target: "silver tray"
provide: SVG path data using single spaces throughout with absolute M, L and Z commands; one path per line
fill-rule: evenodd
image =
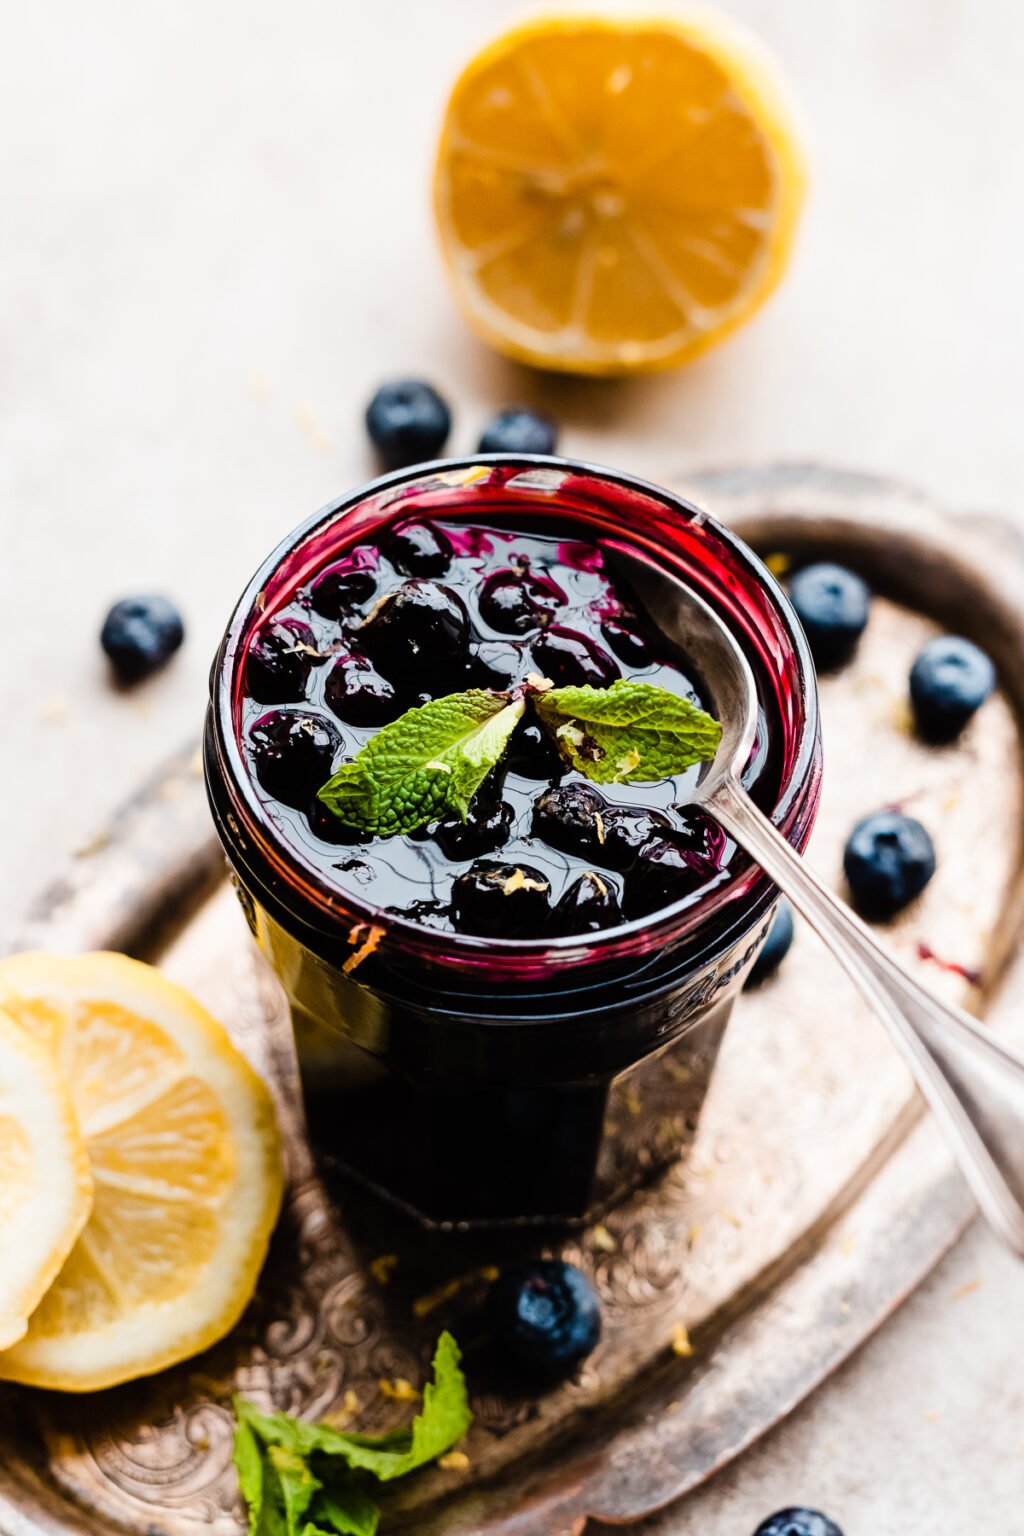
M 588 1520 L 627 1525 L 695 1487 L 791 1410 L 885 1319 L 964 1229 L 973 1208 L 897 1057 L 821 947 L 803 930 L 780 975 L 737 1005 L 694 1144 L 685 1161 L 557 1249 L 587 1269 L 604 1300 L 605 1339 L 576 1381 L 539 1399 L 478 1393 L 466 1472 L 429 1470 L 388 1496 L 384 1530 L 412 1528 L 421 1536 L 577 1536 Z M 0 1531 L 5 1536 L 121 1531 L 139 1536 L 237 1535 L 242 1517 L 230 1458 L 230 1396 L 236 1389 L 302 1415 L 319 1416 L 348 1403 L 357 1427 L 375 1429 L 395 1420 L 382 1378 L 421 1377 L 441 1326 L 472 1342 L 476 1306 L 494 1254 L 425 1242 L 321 1174 L 304 1141 L 286 1009 L 233 901 L 207 812 L 195 746 L 188 748 L 149 783 L 26 917 L 10 948 L 119 948 L 157 961 L 206 1000 L 275 1089 L 288 1145 L 290 1195 L 256 1299 L 231 1337 L 198 1359 L 151 1379 L 85 1399 L 0 1387 Z M 809 858 L 838 885 L 843 837 L 857 815 L 898 800 L 929 824 L 939 849 L 939 872 L 922 899 L 890 931 L 891 944 L 937 988 L 977 1009 L 1009 1036 L 1024 1023 L 1024 967 L 1015 960 L 1024 897 L 1020 720 L 1024 719 L 1024 545 L 1007 524 L 944 515 L 907 490 L 865 477 L 803 466 L 707 474 L 676 483 L 765 552 L 854 560 L 883 593 L 854 666 L 822 687 L 827 789 Z M 904 692 L 910 659 L 936 623 L 967 624 L 1001 666 L 1006 690 L 981 713 L 958 748 L 929 752 L 909 732 Z M 672 1350 L 682 1324 L 694 1346 L 689 1358 Z M 372 1259 L 394 1254 L 386 1285 Z M 629 1112 L 661 1114 L 655 1101 Z

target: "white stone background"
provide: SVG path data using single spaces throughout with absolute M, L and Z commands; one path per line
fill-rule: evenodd
M 651 475 L 733 462 L 807 456 L 911 479 L 950 505 L 1020 514 L 1024 240 L 1024 6 L 1015 0 L 731 0 L 725 8 L 750 24 L 781 58 L 804 108 L 815 182 L 796 261 L 781 294 L 736 340 L 679 374 L 615 385 L 544 379 L 491 355 L 466 333 L 449 305 L 432 244 L 427 189 L 433 141 L 448 82 L 478 43 L 531 10 L 515 0 L 180 0 L 162 7 L 121 0 L 6 2 L 0 49 L 0 801 L 4 924 L 160 758 L 199 727 L 208 663 L 231 602 L 258 560 L 294 522 L 372 470 L 360 419 L 370 388 L 393 374 L 428 374 L 451 396 L 458 417 L 451 447 L 469 450 L 486 415 L 511 400 L 543 405 L 562 422 L 564 449 Z M 809 1500 L 831 1511 L 849 1536 L 922 1536 L 970 1529 L 1024 1532 L 1024 1273 L 976 1229 L 881 1334 L 782 1428 L 708 1487 L 648 1526 L 660 1535 L 745 1536 L 779 1504 Z M 188 617 L 188 645 L 167 673 L 130 698 L 109 688 L 95 636 L 107 603 L 126 592 L 158 587 L 177 595 Z

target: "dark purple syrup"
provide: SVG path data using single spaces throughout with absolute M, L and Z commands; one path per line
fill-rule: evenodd
M 413 706 L 469 688 L 508 689 L 536 672 L 560 686 L 637 678 L 707 706 L 699 679 L 647 619 L 638 597 L 604 571 L 601 549 L 570 535 L 528 533 L 411 517 L 388 530 L 378 546 L 363 544 L 326 567 L 262 624 L 249 645 L 241 723 L 246 758 L 268 816 L 300 861 L 361 906 L 397 912 L 426 926 L 487 936 L 525 938 L 593 932 L 639 918 L 725 879 L 734 848 L 709 818 L 688 804 L 700 769 L 652 783 L 597 788 L 566 765 L 529 711 L 513 737 L 506 760 L 479 790 L 466 824 L 453 817 L 406 836 L 376 838 L 346 827 L 316 799 L 316 789 L 383 726 Z

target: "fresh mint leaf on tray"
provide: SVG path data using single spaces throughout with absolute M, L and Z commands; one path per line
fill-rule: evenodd
M 375 1536 L 380 1510 L 364 1485 L 370 1478 L 384 1483 L 404 1476 L 447 1452 L 469 1429 L 471 1415 L 458 1345 L 447 1331 L 439 1337 L 433 1361 L 433 1381 L 424 1388 L 422 1409 L 410 1426 L 375 1436 L 347 1433 L 326 1424 L 310 1424 L 284 1413 L 264 1414 L 244 1398 L 235 1398 L 236 1423 L 234 1454 L 241 1492 L 249 1510 L 249 1536 Z

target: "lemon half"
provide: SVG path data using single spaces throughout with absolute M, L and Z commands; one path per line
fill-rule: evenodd
M 447 108 L 435 170 L 435 212 L 442 250 L 457 302 L 476 332 L 505 353 L 536 366 L 589 374 L 618 374 L 677 366 L 717 343 L 753 313 L 779 283 L 789 260 L 807 183 L 801 139 L 779 70 L 754 38 L 717 12 L 687 6 L 669 20 L 567 16 L 540 20 L 502 36 L 472 60 L 456 83 Z

